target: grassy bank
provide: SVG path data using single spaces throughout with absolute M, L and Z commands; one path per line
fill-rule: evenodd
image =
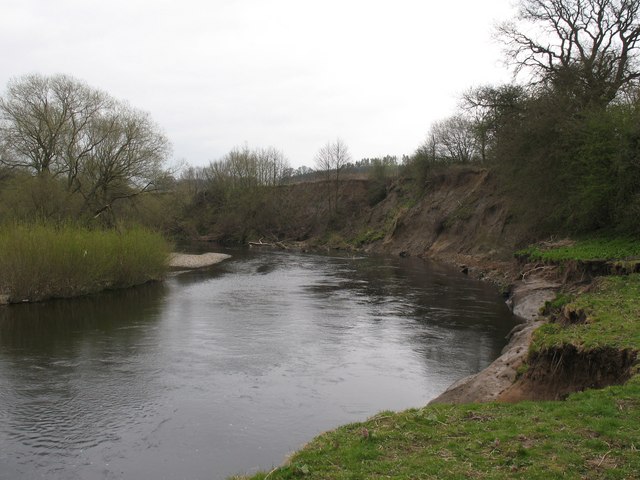
M 345 426 L 317 437 L 292 457 L 286 465 L 271 472 L 255 474 L 252 480 L 303 479 L 414 479 L 418 478 L 449 479 L 474 478 L 501 479 L 545 479 L 554 478 L 625 479 L 636 478 L 640 469 L 640 429 L 640 378 L 637 359 L 630 372 L 631 378 L 626 384 L 572 394 L 564 401 L 552 401 L 455 405 L 434 405 L 398 413 L 384 412 L 364 422 Z M 640 349 L 640 275 L 603 278 L 597 281 L 588 292 L 574 298 L 567 298 L 555 309 L 576 320 L 571 321 L 559 314 L 555 322 L 542 327 L 535 335 L 530 359 L 555 349 L 573 349 L 586 354 L 607 349 L 628 351 L 634 359 Z
M 640 468 L 640 456 L 637 450 L 640 440 L 637 424 L 640 419 L 640 382 L 635 380 L 626 386 L 576 394 L 564 402 L 525 402 L 514 404 L 437 405 L 396 413 L 384 412 L 363 423 L 348 425 L 318 437 L 293 456 L 287 465 L 272 472 L 256 474 L 252 480 L 277 479 L 418 479 L 437 479 L 488 478 L 492 479 L 607 478 L 634 478 Z
M 595 238 L 588 238 L 560 245 L 547 245 L 541 244 L 532 246 L 517 252 L 517 255 L 526 257 L 532 261 L 538 261 L 558 263 L 568 261 L 613 260 L 622 260 L 640 258 L 640 240 L 632 238 L 615 238 L 597 237 Z
M 640 350 L 640 275 L 601 277 L 596 280 L 591 290 L 572 299 L 567 298 L 557 314 L 559 318 L 555 321 L 544 325 L 535 332 L 531 352 L 537 352 L 566 345 L 572 345 L 583 351 L 610 348 L 622 350 Z
M 14 224 L 0 228 L 0 294 L 7 295 L 10 302 L 35 301 L 58 297 L 69 297 L 91 293 L 110 288 L 128 287 L 161 277 L 167 266 L 169 247 L 160 235 L 141 228 L 134 228 L 121 232 L 113 230 L 91 230 L 71 225 L 57 227 L 39 224 Z

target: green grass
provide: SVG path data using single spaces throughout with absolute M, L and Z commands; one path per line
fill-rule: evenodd
M 624 385 L 572 394 L 566 401 L 524 402 L 514 404 L 498 403 L 460 405 L 435 405 L 397 413 L 384 412 L 362 423 L 347 425 L 317 437 L 292 457 L 287 464 L 271 472 L 255 474 L 251 480 L 306 479 L 527 479 L 624 479 L 640 478 L 640 375 L 636 375 Z M 605 347 L 640 350 L 640 275 L 601 278 L 592 290 L 575 298 L 562 297 L 554 307 L 582 310 L 586 313 L 586 323 L 564 326 L 559 323 L 549 324 L 536 331 L 533 351 L 571 344 L 583 350 Z
M 572 295 L 565 293 L 558 293 L 554 299 L 550 301 L 547 301 L 542 309 L 542 315 L 548 315 L 552 313 L 556 313 L 560 312 L 563 307 L 571 302 L 575 297 Z
M 598 279 L 592 291 L 583 294 L 565 304 L 564 308 L 576 312 L 583 312 L 586 317 L 586 322 L 567 325 L 556 323 L 545 324 L 535 332 L 531 351 L 538 351 L 561 346 L 565 344 L 575 345 L 580 350 L 592 350 L 607 347 L 621 349 L 640 350 L 640 274 L 625 276 L 611 276 Z
M 530 260 L 535 261 L 560 262 L 573 260 L 577 261 L 598 260 L 623 260 L 627 259 L 640 258 L 640 240 L 631 238 L 605 238 L 602 237 L 578 240 L 570 245 L 549 248 L 539 245 L 535 245 L 516 252 L 517 256 L 527 256 Z
M 351 242 L 354 246 L 359 247 L 370 244 L 376 241 L 384 239 L 385 235 L 385 232 L 381 230 L 365 229 L 358 234 Z
M 254 480 L 300 479 L 498 479 L 603 478 L 612 479 L 635 478 L 640 469 L 640 431 L 637 427 L 640 417 L 640 382 L 634 380 L 625 386 L 585 392 L 574 395 L 564 402 L 525 402 L 514 404 L 437 405 L 396 413 L 384 412 L 362 423 L 347 425 L 317 437 L 291 458 L 288 464 L 270 473 L 260 473 L 250 478 Z
M 9 297 L 10 301 L 35 301 L 57 297 L 70 297 L 95 292 L 109 288 L 127 287 L 160 278 L 166 270 L 169 247 L 161 236 L 141 228 L 133 228 L 123 232 L 112 230 L 91 230 L 71 225 L 57 227 L 43 224 L 14 224 L 0 228 L 0 293 Z

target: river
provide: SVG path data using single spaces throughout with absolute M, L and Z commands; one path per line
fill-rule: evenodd
M 209 269 L 173 275 L 163 282 L 76 299 L 0 307 L 0 479 L 223 479 L 230 475 L 268 470 L 320 432 L 388 410 L 422 406 L 460 377 L 479 371 L 497 357 L 515 321 L 493 286 L 471 279 L 447 267 L 412 258 L 326 256 L 277 252 L 233 251 L 233 258 Z

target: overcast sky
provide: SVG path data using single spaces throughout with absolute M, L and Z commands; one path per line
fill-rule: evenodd
M 0 4 L 0 42 L 3 52 L 0 68 L 0 85 L 4 93 L 8 79 L 30 73 L 53 74 L 64 72 L 150 113 L 173 143 L 173 157 L 198 166 L 219 158 L 235 146 L 247 144 L 251 147 L 274 146 L 283 151 L 293 166 L 312 165 L 317 150 L 328 141 L 340 137 L 347 143 L 354 159 L 377 156 L 411 154 L 424 139 L 430 124 L 454 113 L 460 94 L 470 86 L 508 81 L 511 75 L 502 63 L 500 46 L 492 40 L 494 23 L 512 17 L 511 0 L 465 0 L 447 1 L 409 0 L 325 0 L 321 1 L 287 0 L 2 0 Z

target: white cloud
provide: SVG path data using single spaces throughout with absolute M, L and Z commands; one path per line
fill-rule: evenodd
M 490 41 L 493 21 L 510 17 L 509 0 L 441 2 L 405 0 L 387 1 L 199 0 L 113 0 L 109 2 L 70 0 L 5 0 L 0 8 L 0 39 L 6 50 L 0 69 L 0 84 L 4 85 L 9 78 L 29 73 L 67 73 L 151 113 L 173 142 L 175 156 L 198 165 L 219 157 L 235 145 L 246 142 L 253 146 L 273 145 L 283 150 L 294 165 L 311 165 L 317 148 L 339 135 L 348 143 L 354 157 L 411 153 L 422 140 L 431 122 L 452 113 L 460 93 L 472 85 L 509 80 L 508 72 L 499 65 L 500 49 Z

